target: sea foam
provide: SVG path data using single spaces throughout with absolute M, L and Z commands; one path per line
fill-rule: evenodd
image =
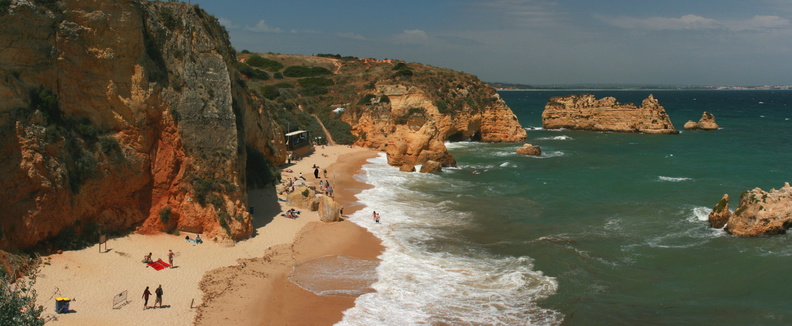
M 406 325 L 429 324 L 480 325 L 498 324 L 502 325 L 525 324 L 556 325 L 563 321 L 563 315 L 555 311 L 539 307 L 535 302 L 555 293 L 558 285 L 555 279 L 535 270 L 531 257 L 496 257 L 464 244 L 455 243 L 454 231 L 476 227 L 468 223 L 467 213 L 453 210 L 454 202 L 434 196 L 432 190 L 466 188 L 474 185 L 455 184 L 436 174 L 404 173 L 388 165 L 382 154 L 363 167 L 356 179 L 375 186 L 358 194 L 359 201 L 367 206 L 351 215 L 350 220 L 366 228 L 382 240 L 386 250 L 380 257 L 382 261 L 377 269 L 378 281 L 371 286 L 377 291 L 364 294 L 357 298 L 355 307 L 345 311 L 340 325 Z M 372 211 L 378 211 L 382 217 L 379 224 L 373 222 Z

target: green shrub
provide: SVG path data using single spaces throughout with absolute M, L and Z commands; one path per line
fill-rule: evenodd
M 327 130 L 331 134 L 334 141 L 339 144 L 346 145 L 351 145 L 357 140 L 355 136 L 351 134 L 351 126 L 347 123 L 341 120 L 333 119 L 328 116 L 322 115 L 321 118 L 322 122 Z
M 264 97 L 270 100 L 275 100 L 280 94 L 278 87 L 271 85 L 267 85 L 260 88 L 263 97 Z
M 0 324 L 7 325 L 42 326 L 45 324 L 45 319 L 41 317 L 44 308 L 36 303 L 37 294 L 33 287 L 36 279 L 37 269 L 28 273 L 31 277 L 27 280 L 23 278 L 15 281 L 16 275 L 11 271 L 6 271 L 0 263 L 0 270 L 5 278 L 0 281 Z M 13 262 L 8 265 L 16 266 L 17 262 Z
M 357 104 L 360 105 L 367 105 L 371 104 L 371 99 L 376 98 L 376 95 L 372 94 L 366 94 L 359 100 Z
M 331 79 L 320 77 L 310 77 L 308 78 L 303 78 L 298 81 L 299 84 L 303 87 L 320 87 L 331 86 L 335 84 L 333 80 Z
M 11 3 L 11 1 L 9 0 L 0 0 L 0 16 L 7 14 L 9 10 Z
M 262 57 L 258 55 L 252 55 L 246 62 L 248 65 L 265 69 L 274 72 L 279 70 L 285 67 L 280 62 Z
M 159 217 L 162 223 L 164 224 L 168 224 L 170 220 L 171 207 L 167 206 L 164 206 L 159 212 Z
M 230 215 L 223 209 L 219 209 L 217 214 L 219 221 L 219 223 L 229 236 L 231 235 L 231 231 L 228 222 L 229 218 L 230 220 Z
M 305 96 L 314 96 L 323 95 L 329 93 L 329 89 L 325 87 L 317 86 L 311 86 L 307 87 L 303 87 L 300 91 L 300 95 L 301 94 Z
M 283 82 L 282 82 L 274 85 L 272 86 L 279 88 L 295 88 L 295 86 L 289 83 Z
M 238 62 L 237 65 L 238 70 L 249 78 L 259 80 L 268 80 L 271 78 L 267 72 L 254 68 L 253 68 L 248 65 L 244 63 Z
M 49 123 L 60 123 L 64 121 L 62 113 L 59 108 L 57 96 L 52 91 L 47 89 L 42 86 L 37 87 L 29 92 L 30 96 L 30 106 L 32 109 L 41 111 Z
M 412 70 L 404 69 L 406 70 L 400 70 L 393 74 L 394 77 L 410 77 L 414 75 Z
M 171 30 L 175 30 L 178 26 L 178 21 L 174 15 L 172 9 L 167 7 L 163 7 L 160 12 L 160 16 L 162 20 L 163 25 L 168 29 Z
M 246 54 L 250 54 L 251 52 L 246 49 L 244 49 L 239 53 Z
M 390 100 L 388 96 L 383 94 L 380 98 L 380 103 L 390 103 Z
M 321 67 L 316 67 L 294 66 L 290 66 L 283 71 L 283 75 L 289 77 L 313 77 L 325 75 L 332 75 L 331 71 L 325 68 Z
M 275 72 L 273 76 L 276 79 L 282 79 L 284 78 L 283 73 L 279 72 Z
M 394 70 L 403 70 L 408 69 L 407 65 L 403 62 L 399 62 L 391 69 Z

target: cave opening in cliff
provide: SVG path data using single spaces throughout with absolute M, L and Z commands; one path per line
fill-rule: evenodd
M 478 131 L 472 135 L 468 136 L 463 132 L 458 132 L 448 137 L 448 141 L 452 142 L 471 141 L 481 141 L 481 133 Z

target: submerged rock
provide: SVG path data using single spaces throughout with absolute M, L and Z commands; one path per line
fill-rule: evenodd
M 420 172 L 423 173 L 437 173 L 442 171 L 442 164 L 439 162 L 431 160 L 429 160 L 424 163 L 421 167 Z
M 540 156 L 541 154 L 541 150 L 539 146 L 538 145 L 526 144 L 516 150 L 517 155 L 518 154 L 527 155 Z

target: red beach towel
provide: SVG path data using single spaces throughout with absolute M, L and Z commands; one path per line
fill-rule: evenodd
M 153 268 L 157 271 L 158 271 L 170 266 L 170 265 L 160 259 L 154 262 L 146 264 Z

